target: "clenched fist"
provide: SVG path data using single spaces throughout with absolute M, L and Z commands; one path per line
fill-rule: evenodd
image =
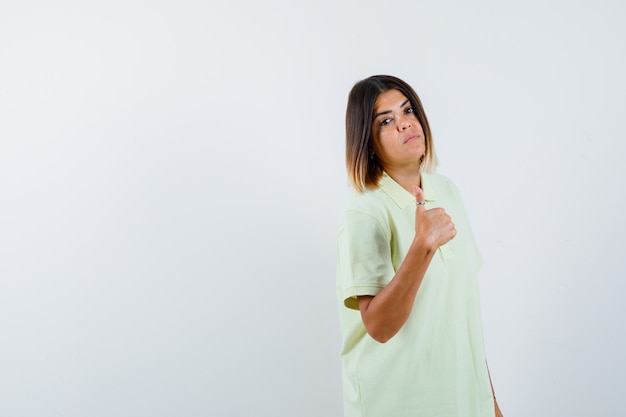
M 456 230 L 454 224 L 449 216 L 443 208 L 426 209 L 424 204 L 418 204 L 424 202 L 424 194 L 420 187 L 413 186 L 413 191 L 416 198 L 417 206 L 415 217 L 415 226 L 416 238 L 423 242 L 427 245 L 435 249 L 443 245 L 456 236 Z

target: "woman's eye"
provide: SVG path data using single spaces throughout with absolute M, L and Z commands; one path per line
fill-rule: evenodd
M 391 122 L 391 118 L 386 118 L 382 120 L 381 119 L 380 125 L 381 127 L 385 126 Z
M 414 113 L 414 109 L 413 107 L 409 107 L 406 109 L 406 113 Z

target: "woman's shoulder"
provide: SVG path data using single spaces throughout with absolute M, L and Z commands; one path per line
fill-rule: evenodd
M 350 190 L 346 199 L 344 206 L 345 211 L 356 211 L 374 215 L 384 212 L 385 199 L 385 195 L 379 187 L 375 189 L 368 189 L 362 192 L 357 191 L 353 189 Z
M 459 191 L 455 183 L 447 176 L 443 174 L 437 173 L 422 173 L 422 180 L 425 187 L 429 187 L 441 192 L 453 193 L 454 195 L 458 195 Z
M 422 178 L 427 181 L 438 184 L 445 184 L 454 186 L 454 184 L 451 178 L 450 178 L 446 175 L 436 172 L 423 172 L 422 174 Z

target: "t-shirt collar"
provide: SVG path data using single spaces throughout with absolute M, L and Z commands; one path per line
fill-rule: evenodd
M 415 204 L 415 196 L 407 191 L 385 172 L 384 171 L 379 183 L 380 189 L 386 193 L 400 208 L 404 208 L 410 204 Z M 435 194 L 435 190 L 431 187 L 431 174 L 421 172 L 421 185 L 425 195 L 425 201 L 432 202 L 437 201 L 437 198 Z

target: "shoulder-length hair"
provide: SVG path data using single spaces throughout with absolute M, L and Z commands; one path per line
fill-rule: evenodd
M 403 93 L 411 103 L 423 131 L 425 142 L 425 154 L 420 165 L 420 170 L 428 172 L 433 171 L 436 165 L 436 156 L 433 145 L 431 132 L 428 121 L 419 97 L 412 87 L 405 82 L 395 77 L 386 75 L 376 75 L 365 79 L 355 84 L 349 95 L 346 114 L 346 166 L 349 179 L 354 188 L 359 192 L 376 188 L 383 173 L 383 168 L 377 157 L 372 158 L 372 130 L 375 102 L 380 94 L 395 89 Z

